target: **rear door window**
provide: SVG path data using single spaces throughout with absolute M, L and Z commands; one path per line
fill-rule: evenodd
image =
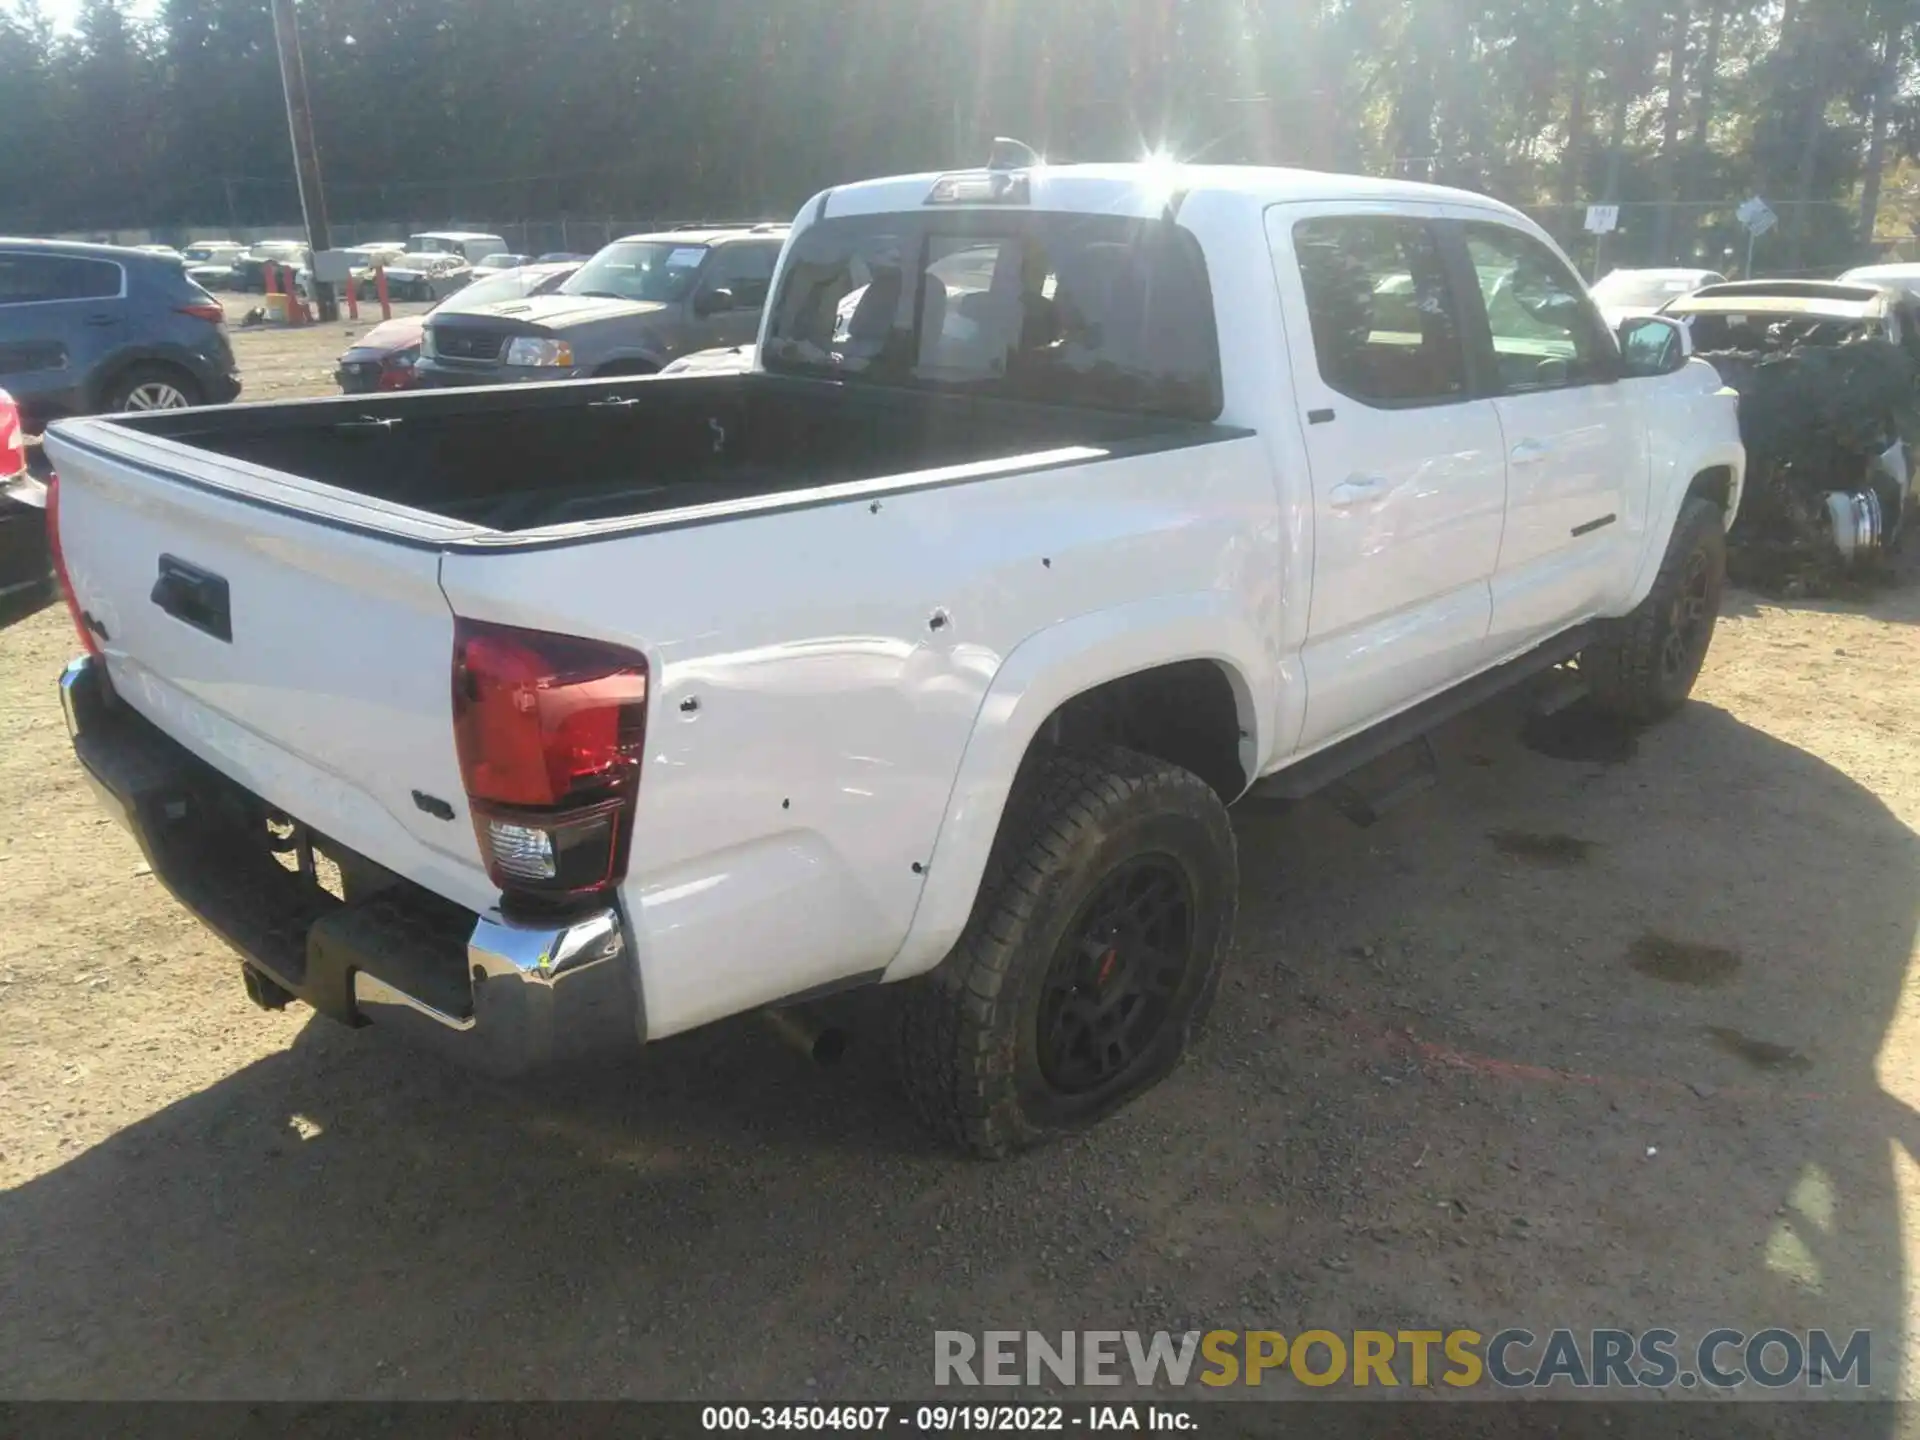
M 1213 419 L 1221 408 L 1221 382 L 1212 298 L 1203 258 L 1192 236 L 1167 220 L 1048 211 L 946 211 L 829 218 L 795 239 L 769 323 L 764 362 L 771 371 L 998 395 L 1010 398 Z
M 1329 388 L 1381 409 L 1450 403 L 1469 396 L 1469 380 L 1458 305 L 1432 225 L 1408 215 L 1316 216 L 1294 226 L 1294 247 L 1306 299 L 1319 373 Z
M 0 252 L 0 305 L 8 305 L 117 297 L 122 290 L 121 269 L 116 263 L 77 257 Z

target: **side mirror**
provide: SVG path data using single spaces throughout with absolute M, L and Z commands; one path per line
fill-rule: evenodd
M 737 305 L 731 288 L 720 287 L 702 292 L 695 297 L 694 307 L 697 314 L 704 316 L 732 310 Z
M 1617 333 L 1627 376 L 1631 378 L 1656 376 L 1674 373 L 1683 368 L 1693 352 L 1690 330 L 1680 321 L 1668 316 L 1633 316 L 1620 323 Z

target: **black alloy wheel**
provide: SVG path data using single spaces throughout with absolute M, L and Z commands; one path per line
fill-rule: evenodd
M 1061 941 L 1044 980 L 1038 1015 L 1037 1061 L 1046 1083 L 1061 1095 L 1081 1096 L 1124 1081 L 1152 1050 L 1194 956 L 1193 896 L 1184 871 L 1171 856 L 1150 854 L 1125 861 L 1097 886 Z

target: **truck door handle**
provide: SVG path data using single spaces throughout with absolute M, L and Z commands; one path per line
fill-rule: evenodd
M 150 594 L 151 601 L 169 615 L 187 625 L 224 642 L 231 643 L 232 635 L 229 586 L 226 579 L 169 555 L 162 555 L 159 560 L 159 575 Z
M 1517 466 L 1526 466 L 1540 463 L 1547 459 L 1552 447 L 1544 442 L 1532 439 L 1524 439 L 1511 449 L 1509 459 L 1511 464 Z
M 95 314 L 86 317 L 84 323 L 91 327 L 106 327 L 118 323 L 118 317 L 110 314 Z
M 1336 509 L 1349 509 L 1381 499 L 1393 488 L 1391 482 L 1384 477 L 1374 476 L 1354 476 L 1332 487 L 1328 499 L 1330 507 Z

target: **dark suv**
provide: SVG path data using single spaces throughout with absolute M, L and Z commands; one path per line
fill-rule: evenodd
M 164 409 L 232 401 L 241 387 L 220 303 L 186 276 L 180 260 L 126 248 L 62 242 L 0 239 L 0 386 L 14 395 L 31 430 L 63 416 L 130 410 Z
M 762 224 L 681 230 L 622 238 L 603 248 L 551 294 L 433 313 L 427 322 L 415 378 L 425 386 L 488 385 L 622 374 L 652 374 L 681 355 L 754 341 L 788 226 Z

